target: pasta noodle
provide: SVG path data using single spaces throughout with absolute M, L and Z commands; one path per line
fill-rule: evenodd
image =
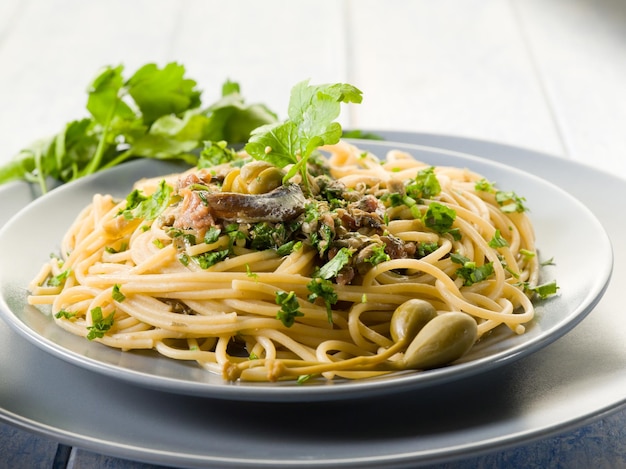
M 428 165 L 401 151 L 390 151 L 383 160 L 346 142 L 325 148 L 309 181 L 293 180 L 288 184 L 274 183 L 277 168 L 271 168 L 270 186 L 252 191 L 252 183 L 266 183 L 258 169 L 269 169 L 243 154 L 218 166 L 139 181 L 130 197 L 121 201 L 99 193 L 79 215 L 62 240 L 60 257 L 49 260 L 29 285 L 31 305 L 49 306 L 57 324 L 69 332 L 124 351 L 150 349 L 176 360 L 191 360 L 229 380 L 270 380 L 321 377 L 365 378 L 399 370 L 409 342 L 394 340 L 392 318 L 400 306 L 418 298 L 430 304 L 440 317 L 456 311 L 470 316 L 477 326 L 474 341 L 487 340 L 490 330 L 507 326 L 513 334 L 522 334 L 533 317 L 532 288 L 538 284 L 539 268 L 532 225 L 518 197 L 502 191 L 469 169 Z

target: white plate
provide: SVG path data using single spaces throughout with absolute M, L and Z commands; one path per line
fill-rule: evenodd
M 359 141 L 358 145 L 382 156 L 390 148 L 406 149 L 417 158 L 431 164 L 467 167 L 496 182 L 501 190 L 512 190 L 525 197 L 536 229 L 538 247 L 544 258 L 553 257 L 557 265 L 545 269 L 544 280 L 556 279 L 560 287 L 559 294 L 537 304 L 537 317 L 524 335 L 516 336 L 503 330 L 473 350 L 458 364 L 436 370 L 389 375 L 376 379 L 357 381 L 339 381 L 318 385 L 229 383 L 200 369 L 193 363 L 177 362 L 152 353 L 136 353 L 122 352 L 72 335 L 58 328 L 49 317 L 26 304 L 26 285 L 50 253 L 58 251 L 59 240 L 76 215 L 90 200 L 94 193 L 110 193 L 118 197 L 126 197 L 134 181 L 142 177 L 157 176 L 178 169 L 170 164 L 145 160 L 131 163 L 60 188 L 32 203 L 10 220 L 0 232 L 0 309 L 4 318 L 14 329 L 43 350 L 81 367 L 142 386 L 179 393 L 233 400 L 272 401 L 308 401 L 363 397 L 439 384 L 490 370 L 536 351 L 568 332 L 586 316 L 600 299 L 608 284 L 612 269 L 612 250 L 608 236 L 599 221 L 583 204 L 563 190 L 538 177 L 495 162 L 454 152 L 397 143 Z

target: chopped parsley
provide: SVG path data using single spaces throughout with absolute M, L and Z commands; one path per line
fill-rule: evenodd
M 524 204 L 526 200 L 525 198 L 519 196 L 513 192 L 496 191 L 495 196 L 496 201 L 500 207 L 501 211 L 508 213 L 512 213 L 516 212 L 521 213 L 527 211 L 527 209 Z
M 279 319 L 285 327 L 291 327 L 294 323 L 296 317 L 300 317 L 305 315 L 299 310 L 299 303 L 296 295 L 294 291 L 288 292 L 276 292 L 275 303 L 281 307 L 276 315 L 276 319 Z
M 253 272 L 252 271 L 249 264 L 246 263 L 246 273 L 247 277 L 252 278 L 256 280 L 258 278 L 258 274 Z
M 290 254 L 293 252 L 298 251 L 302 246 L 302 242 L 293 240 L 286 243 L 279 247 L 278 247 L 276 251 L 278 256 L 282 257 Z
M 287 240 L 288 234 L 285 225 L 281 223 L 276 223 L 262 222 L 254 225 L 249 234 L 251 242 L 250 243 L 251 248 L 257 250 L 276 249 L 284 244 Z
M 240 159 L 243 164 L 243 159 L 239 157 L 237 152 L 227 147 L 227 143 L 224 139 L 216 142 L 212 141 L 205 141 L 203 150 L 201 151 L 197 166 L 200 168 L 207 168 L 226 163 L 230 163 Z
M 337 276 L 341 269 L 348 264 L 352 255 L 352 251 L 348 248 L 344 248 L 346 247 L 340 249 L 332 259 L 322 266 L 316 276 L 317 277 L 328 280 Z
M 537 294 L 541 299 L 545 299 L 550 296 L 556 294 L 559 288 L 555 280 L 554 281 L 531 287 L 526 281 L 520 285 L 527 291 Z
M 502 236 L 500 230 L 496 229 L 494 234 L 492 238 L 489 242 L 488 245 L 493 248 L 505 247 L 509 246 L 509 244 L 507 240 Z
M 93 326 L 87 326 L 88 332 L 87 339 L 92 340 L 96 338 L 102 338 L 106 332 L 110 330 L 114 322 L 114 312 L 111 312 L 108 316 L 104 317 L 101 307 L 96 307 L 90 311 Z
M 418 258 L 422 258 L 430 254 L 438 249 L 439 247 L 438 243 L 434 242 L 430 243 L 422 242 L 418 242 L 416 246 L 416 254 Z
M 128 244 L 126 243 L 122 243 L 119 248 L 120 249 L 116 249 L 112 247 L 105 247 L 105 251 L 110 254 L 114 254 L 126 251 L 128 248 Z
M 67 269 L 57 275 L 52 277 L 47 280 L 47 284 L 48 286 L 57 287 L 63 285 L 71 273 L 71 269 Z
M 372 251 L 372 255 L 366 258 L 365 262 L 371 263 L 374 266 L 386 261 L 390 260 L 390 256 L 385 252 L 385 245 L 372 245 L 371 247 Z
M 456 211 L 438 202 L 431 202 L 423 218 L 423 221 L 426 227 L 441 234 L 451 234 L 455 240 L 459 240 L 461 236 L 459 228 L 453 228 L 452 226 L 456 218 Z
M 331 281 L 318 277 L 317 277 L 312 279 L 307 286 L 307 289 L 311 292 L 308 296 L 308 300 L 312 303 L 316 301 L 319 297 L 323 300 L 326 307 L 329 322 L 332 323 L 332 305 L 336 304 L 338 300 L 337 294 Z
M 432 166 L 418 171 L 417 177 L 407 185 L 405 189 L 407 195 L 412 198 L 417 200 L 422 199 L 429 199 L 437 195 L 441 192 L 441 186 L 434 172 L 435 168 Z
M 453 262 L 463 266 L 456 270 L 456 275 L 464 281 L 463 286 L 469 286 L 487 279 L 489 277 L 494 273 L 493 263 L 489 262 L 479 266 L 468 258 L 457 253 L 452 253 L 450 257 Z
M 221 229 L 218 228 L 214 226 L 211 226 L 207 231 L 205 234 L 204 238 L 204 242 L 207 244 L 212 244 L 218 241 L 219 237 L 221 234 Z
M 486 179 L 482 178 L 484 179 L 477 180 L 474 187 L 476 191 L 488 192 L 490 193 L 495 192 L 495 188 L 494 184 Z
M 296 383 L 296 384 L 301 385 L 305 384 L 308 381 L 314 377 L 316 375 L 310 374 L 306 374 L 308 375 L 301 375 L 297 378 Z
M 388 206 L 392 207 L 396 207 L 400 206 L 404 204 L 404 196 L 400 193 L 395 192 L 393 193 L 387 193 L 383 194 L 380 200 Z
M 123 302 L 126 298 L 126 297 L 120 290 L 120 286 L 119 284 L 115 284 L 112 289 L 112 299 L 118 302 Z
M 140 190 L 136 189 L 129 194 L 126 199 L 126 207 L 117 214 L 122 215 L 129 220 L 140 218 L 147 220 L 155 220 L 171 203 L 173 188 L 166 184 L 165 180 L 161 180 L 158 189 L 149 197 L 145 196 Z
M 224 250 L 214 251 L 207 252 L 202 254 L 190 257 L 203 269 L 207 269 L 210 267 L 227 258 L 230 252 L 229 248 Z
M 475 183 L 475 191 L 481 191 L 495 194 L 495 198 L 502 211 L 506 213 L 512 213 L 516 212 L 521 213 L 527 211 L 527 209 L 524 203 L 526 199 L 517 195 L 515 192 L 497 190 L 495 184 L 485 179 L 481 179 Z
M 60 318 L 71 319 L 75 317 L 77 315 L 73 312 L 70 312 L 63 309 L 60 310 L 60 311 L 55 314 L 55 318 L 59 319 Z

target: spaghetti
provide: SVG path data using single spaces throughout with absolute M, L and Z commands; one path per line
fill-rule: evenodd
M 466 169 L 428 165 L 401 151 L 390 151 L 384 160 L 345 142 L 330 147 L 312 165 L 310 180 L 282 182 L 283 172 L 240 153 L 227 162 L 162 178 L 139 181 L 126 201 L 100 194 L 79 214 L 62 241 L 60 258 L 52 258 L 31 282 L 29 302 L 34 305 L 50 305 L 55 322 L 69 332 L 124 351 L 152 349 L 171 359 L 196 361 L 199 365 L 230 380 L 304 379 L 314 376 L 364 378 L 405 368 L 403 357 L 413 337 L 400 340 L 393 332 L 393 313 L 416 299 L 429 304 L 437 317 L 460 313 L 471 318 L 475 328 L 470 345 L 501 325 L 520 335 L 535 313 L 531 299 L 540 275 L 533 230 L 521 197 L 497 189 L 480 175 Z

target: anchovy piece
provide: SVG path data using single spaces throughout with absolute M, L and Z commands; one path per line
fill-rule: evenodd
M 252 223 L 264 221 L 273 222 L 284 222 L 295 218 L 305 211 L 306 199 L 300 187 L 296 184 L 288 184 L 279 187 L 267 193 L 261 194 L 244 194 L 233 192 L 215 192 L 206 194 L 205 199 L 213 215 L 217 218 L 240 223 Z

